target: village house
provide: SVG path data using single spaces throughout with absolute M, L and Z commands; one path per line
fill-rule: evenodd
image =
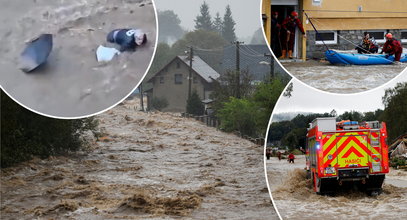
M 168 102 L 168 106 L 161 111 L 176 112 L 185 112 L 188 97 L 189 85 L 189 81 L 190 61 L 188 56 L 177 56 L 156 73 L 153 76 L 148 82 L 152 84 L 152 88 L 146 91 L 148 98 L 148 106 L 152 106 L 152 99 L 157 98 L 164 99 Z M 204 61 L 198 56 L 194 56 L 192 63 L 192 70 L 191 91 L 196 90 L 201 100 L 206 100 L 206 102 L 210 102 L 210 95 L 213 90 L 213 86 L 214 80 L 218 79 L 220 75 Z
M 268 42 L 270 42 L 271 36 L 271 12 L 276 10 L 279 14 L 279 19 L 280 23 L 293 11 L 297 11 L 306 31 L 308 37 L 304 39 L 297 29 L 294 51 L 294 56 L 306 60 L 306 58 L 322 58 L 326 49 L 322 41 L 323 39 L 328 47 L 333 49 L 346 50 L 353 49 L 362 39 L 363 33 L 367 32 L 376 39 L 379 44 L 383 45 L 385 41 L 385 33 L 391 32 L 395 38 L 401 40 L 403 47 L 407 45 L 407 0 L 377 0 L 373 1 L 359 0 L 343 0 L 339 1 L 327 0 L 263 0 L 262 11 L 263 25 Z M 319 37 L 312 27 L 311 21 L 315 26 L 320 34 Z M 310 17 L 311 23 L 306 18 L 305 12 Z

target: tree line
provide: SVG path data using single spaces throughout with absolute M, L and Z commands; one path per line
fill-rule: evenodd
M 385 107 L 384 110 L 380 109 L 373 111 L 365 112 L 351 111 L 347 111 L 338 116 L 333 111 L 329 113 L 317 113 L 305 115 L 299 114 L 291 120 L 280 121 L 278 122 L 273 122 L 270 126 L 268 134 L 268 143 L 280 143 L 281 146 L 286 146 L 291 150 L 300 147 L 305 147 L 307 128 L 309 124 L 317 117 L 337 117 L 336 121 L 347 120 L 356 121 L 360 122 L 365 121 L 374 121 L 376 120 L 386 122 L 389 144 L 395 140 L 400 135 L 407 133 L 407 83 L 399 83 L 393 88 L 387 89 L 384 96 L 382 97 L 382 101 Z
M 98 122 L 93 117 L 75 120 L 68 120 L 54 119 L 39 115 L 28 110 L 22 107 L 11 99 L 1 90 L 1 154 L 0 159 L 2 168 L 14 165 L 20 162 L 28 160 L 34 157 L 46 158 L 52 155 L 60 155 L 79 150 L 86 143 L 82 138 L 82 134 L 88 131 L 95 132 Z

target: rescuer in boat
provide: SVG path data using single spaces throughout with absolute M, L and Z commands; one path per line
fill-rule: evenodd
M 403 49 L 401 45 L 400 41 L 394 38 L 393 37 L 391 33 L 387 33 L 385 37 L 386 37 L 386 41 L 384 45 L 383 44 L 382 52 L 383 54 L 383 52 L 388 54 L 388 56 L 390 55 L 394 55 L 395 57 L 395 61 L 399 62 L 400 60 Z
M 282 55 L 281 51 L 281 47 L 280 36 L 281 25 L 278 21 L 278 13 L 277 11 L 273 11 L 272 13 L 271 22 L 271 48 L 273 52 L 276 57 L 280 57 Z
M 112 43 L 116 43 L 120 45 L 120 50 L 121 52 L 126 51 L 134 51 L 137 47 L 142 45 L 146 43 L 147 41 L 147 37 L 145 33 L 139 29 L 118 29 L 111 31 L 107 36 L 107 41 Z
M 360 45 L 359 45 L 355 48 L 360 54 L 367 53 L 377 53 L 379 48 L 378 45 L 375 40 L 374 37 L 370 37 L 370 34 L 366 32 L 364 32 L 364 37 Z
M 296 11 L 292 11 L 294 12 L 291 12 L 290 16 L 285 19 L 282 24 L 281 39 L 282 43 L 282 56 L 279 58 L 285 58 L 286 56 L 287 50 L 288 52 L 288 56 L 291 60 L 293 58 L 292 55 L 294 47 L 295 37 L 295 31 L 297 26 L 302 33 L 305 38 L 306 38 L 306 34 L 303 27 L 302 23 L 298 17 L 298 13 Z

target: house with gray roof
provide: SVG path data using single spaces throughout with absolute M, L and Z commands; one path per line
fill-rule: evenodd
M 165 99 L 169 105 L 161 111 L 180 112 L 185 112 L 188 97 L 189 81 L 190 61 L 188 56 L 177 56 L 151 77 L 148 82 L 152 84 L 152 88 L 147 91 L 148 99 L 148 104 L 151 108 L 153 99 Z M 192 76 L 191 85 L 192 91 L 195 89 L 202 100 L 207 100 L 213 90 L 213 82 L 220 77 L 220 74 L 211 67 L 198 56 L 194 56 L 192 62 Z

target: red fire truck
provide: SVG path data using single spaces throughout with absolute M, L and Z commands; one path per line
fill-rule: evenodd
M 307 135 L 307 140 L 306 163 L 309 176 L 312 180 L 314 191 L 318 194 L 323 194 L 334 193 L 340 186 L 347 185 L 356 185 L 360 189 L 372 195 L 376 195 L 380 193 L 385 176 L 389 171 L 388 158 L 388 148 L 386 144 L 387 133 L 385 123 L 376 121 L 364 122 L 360 123 L 352 121 L 343 121 L 337 123 L 335 118 L 316 118 L 310 125 Z

